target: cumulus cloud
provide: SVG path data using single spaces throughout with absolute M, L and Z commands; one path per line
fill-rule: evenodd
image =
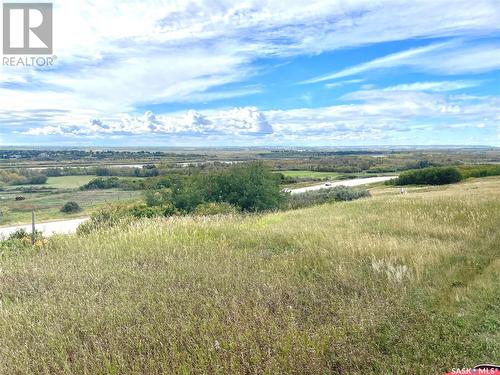
M 80 125 L 53 125 L 31 128 L 24 132 L 25 135 L 52 135 L 75 136 L 101 136 L 115 134 L 122 134 L 139 135 L 150 134 L 173 135 L 203 136 L 208 135 L 228 135 L 235 136 L 239 135 L 260 136 L 273 133 L 273 129 L 263 113 L 252 107 L 246 107 L 211 113 L 206 115 L 191 109 L 181 116 L 165 115 L 156 115 L 149 111 L 140 116 L 123 115 L 119 120 L 113 119 L 109 120 L 95 119 Z
M 215 111 L 209 110 L 200 112 L 191 110 L 184 113 L 164 114 L 154 114 L 149 111 L 139 116 L 124 115 L 117 118 L 97 119 L 78 125 L 51 125 L 29 128 L 24 135 L 48 135 L 88 137 L 104 137 L 122 135 L 145 136 L 149 135 L 183 137 L 203 139 L 207 137 L 228 137 L 236 142 L 243 138 L 273 142 L 292 142 L 345 140 L 356 141 L 384 139 L 415 131 L 425 131 L 451 128 L 460 123 L 462 128 L 486 129 L 488 124 L 497 124 L 500 113 L 500 99 L 493 97 L 479 97 L 459 95 L 444 95 L 440 93 L 403 91 L 365 90 L 344 95 L 345 104 L 316 108 L 301 108 L 285 110 L 271 110 L 261 111 L 254 107 L 246 107 Z

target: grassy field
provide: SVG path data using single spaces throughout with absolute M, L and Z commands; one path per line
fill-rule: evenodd
M 118 201 L 134 200 L 140 197 L 142 193 L 139 191 L 126 191 L 118 189 L 82 191 L 78 188 L 97 177 L 90 175 L 88 176 L 75 176 L 49 177 L 46 184 L 35 186 L 26 186 L 23 188 L 29 188 L 40 189 L 27 193 L 23 191 L 17 186 L 4 186 L 5 191 L 0 191 L 0 208 L 8 208 L 8 213 L 0 216 L 0 226 L 14 225 L 19 224 L 25 224 L 31 222 L 31 211 L 34 207 L 38 222 L 43 221 L 58 220 L 85 216 L 90 215 L 93 210 L 107 203 Z M 70 214 L 61 213 L 60 209 L 67 201 L 76 201 L 82 208 L 81 212 Z M 26 200 L 20 201 L 16 201 L 15 196 L 24 196 Z
M 86 184 L 97 176 L 90 176 L 84 175 L 86 176 L 71 176 L 53 177 L 49 177 L 46 184 L 44 186 L 51 188 L 64 189 L 75 189 L 81 186 Z
M 487 178 L 444 187 L 410 191 L 409 195 L 399 195 L 396 188 L 379 187 L 371 199 L 331 204 L 301 210 L 246 217 L 183 218 L 144 221 L 125 227 L 86 236 L 56 236 L 45 251 L 0 258 L 0 373 L 114 374 L 223 373 L 280 374 L 441 374 L 446 370 L 500 360 L 500 178 Z
M 138 198 L 142 195 L 140 191 L 124 191 L 115 189 L 91 191 L 82 191 L 73 189 L 55 189 L 52 191 L 44 191 L 29 193 L 21 193 L 17 191 L 12 191 L 0 192 L 0 203 L 1 207 L 5 207 L 9 210 L 8 214 L 0 219 L 0 226 L 19 224 L 25 224 L 31 222 L 31 209 L 35 208 L 38 221 L 54 220 L 85 216 L 90 214 L 94 209 L 104 204 L 116 201 L 124 201 Z M 76 201 L 82 208 L 81 212 L 74 214 L 66 214 L 60 212 L 60 208 L 68 201 Z M 16 201 L 15 197 L 20 194 L 26 198 L 24 201 Z M 69 185 L 72 181 L 67 181 L 63 183 Z M 62 182 L 58 181 L 56 183 L 63 185 Z

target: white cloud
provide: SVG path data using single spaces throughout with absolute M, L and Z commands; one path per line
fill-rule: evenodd
M 437 81 L 433 82 L 418 82 L 407 84 L 402 84 L 389 87 L 385 88 L 384 91 L 419 91 L 442 92 L 460 90 L 465 88 L 476 87 L 482 83 L 479 81 Z
M 450 42 L 445 43 L 435 44 L 429 46 L 416 48 L 392 54 L 361 64 L 333 73 L 313 78 L 302 82 L 304 84 L 321 82 L 360 74 L 371 70 L 391 67 L 408 64 L 414 58 L 442 48 L 448 45 Z
M 343 78 L 386 67 L 408 66 L 421 70 L 451 74 L 463 72 L 481 72 L 500 67 L 499 46 L 456 41 L 463 37 L 472 38 L 494 35 L 500 30 L 500 8 L 495 0 L 476 0 L 472 8 L 468 0 L 415 0 L 410 3 L 397 0 L 360 0 L 345 2 L 317 0 L 253 0 L 244 2 L 201 0 L 192 1 L 142 0 L 56 0 L 54 42 L 58 65 L 54 70 L 12 69 L 1 68 L 0 86 L 0 126 L 16 128 L 28 123 L 28 134 L 48 134 L 90 136 L 109 134 L 182 134 L 275 134 L 274 122 L 285 125 L 284 117 L 314 127 L 305 117 L 293 117 L 289 111 L 279 119 L 274 111 L 261 112 L 247 109 L 184 115 L 156 115 L 154 119 L 129 115 L 145 105 L 168 103 L 190 103 L 207 102 L 255 94 L 267 88 L 261 86 L 226 88 L 222 86 L 244 81 L 259 72 L 254 64 L 256 59 L 305 55 L 375 43 L 419 38 L 452 37 L 455 41 L 434 44 L 391 55 L 334 73 L 324 80 Z M 391 122 L 394 110 L 386 101 L 374 103 L 351 106 L 337 106 L 322 112 L 335 114 L 333 118 L 326 117 L 316 129 L 326 129 L 336 120 L 336 130 L 360 127 L 364 120 L 340 119 L 335 116 L 347 112 L 352 116 L 390 112 L 389 118 L 379 122 L 381 128 Z M 426 107 L 409 101 L 400 103 L 406 109 Z M 353 78 L 344 83 L 356 83 Z
M 167 135 L 171 134 L 195 136 L 214 135 L 227 135 L 236 136 L 240 135 L 261 136 L 272 133 L 273 129 L 263 113 L 252 107 L 246 107 L 205 114 L 191 110 L 180 116 L 170 115 L 156 115 L 149 111 L 141 116 L 122 115 L 120 119 L 94 119 L 89 122 L 78 125 L 52 125 L 31 128 L 24 132 L 25 135 L 53 135 L 76 136 L 100 136 L 114 134 L 128 134 L 132 135 L 155 134 Z
M 125 135 L 169 137 L 189 137 L 203 139 L 210 137 L 228 137 L 235 142 L 251 138 L 255 140 L 278 142 L 295 142 L 345 140 L 356 141 L 384 139 L 390 137 L 394 139 L 404 133 L 415 131 L 425 132 L 449 128 L 480 128 L 477 123 L 487 129 L 487 124 L 496 124 L 500 111 L 499 98 L 484 97 L 445 96 L 441 94 L 423 92 L 401 91 L 367 90 L 349 94 L 343 99 L 355 102 L 346 104 L 317 108 L 306 108 L 260 111 L 255 107 L 236 108 L 216 111 L 210 110 L 200 112 L 191 110 L 184 113 L 162 114 L 155 114 L 148 112 L 140 116 L 123 115 L 117 118 L 96 119 L 89 122 L 70 125 L 53 124 L 31 128 L 23 134 L 31 136 L 47 135 L 89 137 L 104 137 Z
M 375 70 L 399 67 L 408 67 L 418 71 L 422 71 L 450 75 L 454 74 L 475 73 L 480 73 L 492 70 L 500 69 L 500 44 L 492 44 L 490 43 L 477 45 L 458 40 L 454 40 L 448 42 L 432 44 L 424 47 L 415 48 L 392 54 L 379 58 L 332 73 L 312 78 L 302 82 L 303 84 L 314 83 L 354 76 Z

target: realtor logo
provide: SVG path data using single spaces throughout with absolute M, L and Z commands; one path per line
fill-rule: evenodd
M 4 55 L 48 55 L 52 54 L 53 48 L 53 28 L 52 7 L 52 3 L 3 3 L 3 51 Z

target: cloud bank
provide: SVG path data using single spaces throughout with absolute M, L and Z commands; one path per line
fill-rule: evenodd
M 348 94 L 344 98 L 349 103 L 325 107 L 261 111 L 254 107 L 236 108 L 218 111 L 209 110 L 204 112 L 190 111 L 173 115 L 156 115 L 149 111 L 139 116 L 124 115 L 120 118 L 96 119 L 77 125 L 52 125 L 30 128 L 23 133 L 30 136 L 99 137 L 122 136 L 147 136 L 152 135 L 216 140 L 228 138 L 237 140 L 241 139 L 272 143 L 288 142 L 293 143 L 311 142 L 316 143 L 347 140 L 352 141 L 361 141 L 410 140 L 412 132 L 429 133 L 452 128 L 472 128 L 500 130 L 500 99 L 493 97 L 478 97 L 459 95 L 443 95 L 439 93 L 428 92 L 380 89 L 359 91 Z M 428 83 L 423 86 L 434 88 L 440 85 Z

